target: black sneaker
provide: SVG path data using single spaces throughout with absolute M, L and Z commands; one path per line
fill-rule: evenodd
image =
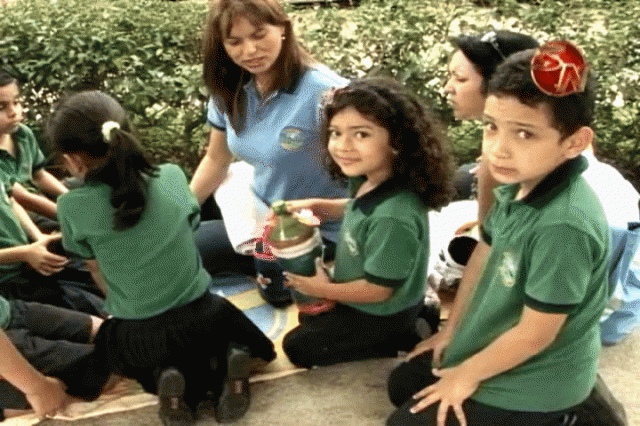
M 227 373 L 223 383 L 222 391 L 216 405 L 215 414 L 215 418 L 220 423 L 228 423 L 240 418 L 247 412 L 250 402 L 249 382 L 248 381 L 251 363 L 251 356 L 245 351 L 232 347 L 229 351 L 227 366 Z
M 181 372 L 176 369 L 171 367 L 163 370 L 158 381 L 158 394 L 160 405 L 159 416 L 164 426 L 183 426 L 195 424 L 195 418 L 193 412 L 185 402 L 183 397 L 185 390 L 185 379 Z

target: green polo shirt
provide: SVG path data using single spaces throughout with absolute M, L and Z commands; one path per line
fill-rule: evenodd
M 8 195 L 8 189 L 3 182 L 0 181 L 0 248 L 6 248 L 29 244 L 30 240 L 18 218 L 14 213 L 10 199 Z M 15 263 L 10 263 L 6 264 L 0 263 L 0 279 L 7 278 L 20 272 L 23 265 L 22 261 Z
M 0 297 L 0 329 L 5 329 L 9 326 L 11 318 L 11 309 L 10 304 L 8 300 L 1 296 Z
M 147 204 L 140 221 L 132 228 L 122 231 L 113 230 L 113 208 L 110 204 L 111 187 L 101 183 L 90 182 L 59 197 L 58 202 L 58 215 L 63 235 L 63 244 L 66 249 L 84 258 L 96 259 L 108 286 L 108 292 L 105 299 L 105 310 L 115 317 L 125 319 L 140 319 L 152 317 L 168 310 L 188 303 L 204 294 L 212 279 L 204 269 L 194 241 L 193 230 L 198 224 L 200 209 L 197 201 L 189 189 L 185 175 L 179 167 L 174 165 L 162 165 L 158 176 L 149 179 L 147 190 Z
M 18 129 L 11 135 L 15 148 L 16 157 L 14 157 L 5 150 L 0 149 L 0 180 L 6 184 L 10 189 L 16 181 L 21 184 L 26 188 L 32 191 L 40 191 L 32 182 L 33 173 L 46 166 L 46 159 L 31 129 L 24 125 L 20 125 Z
M 388 180 L 370 192 L 347 203 L 336 249 L 333 279 L 336 284 L 361 279 L 365 279 L 375 284 L 393 288 L 394 292 L 390 299 L 377 303 L 344 303 L 359 310 L 376 315 L 391 315 L 414 306 L 422 300 L 425 290 L 429 239 L 427 219 L 427 209 L 417 196 L 398 181 Z M 363 181 L 360 179 L 351 181 L 354 194 Z
M 543 351 L 517 367 L 482 382 L 472 399 L 488 405 L 509 410 L 546 412 L 565 409 L 580 403 L 588 396 L 595 382 L 597 360 L 600 349 L 599 322 L 607 297 L 607 277 L 609 234 L 606 218 L 597 196 L 580 175 L 587 165 L 583 156 L 566 162 L 550 174 L 524 199 L 515 201 L 518 185 L 501 186 L 495 190 L 496 204 L 483 225 L 483 238 L 492 247 L 482 275 L 468 307 L 442 360 L 445 367 L 456 365 L 482 349 L 518 323 L 524 306 L 543 312 L 568 314 L 566 322 L 553 343 Z

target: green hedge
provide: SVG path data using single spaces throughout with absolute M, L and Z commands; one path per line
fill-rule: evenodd
M 583 47 L 599 82 L 597 132 L 599 152 L 640 179 L 640 49 L 640 2 L 585 0 L 561 1 L 541 0 L 534 4 L 512 0 L 495 0 L 492 7 L 481 7 L 468 0 L 362 0 L 358 8 L 291 9 L 298 32 L 316 58 L 347 77 L 370 75 L 391 75 L 406 84 L 436 110 L 449 125 L 450 140 L 459 163 L 473 159 L 478 153 L 481 130 L 478 123 L 455 123 L 441 91 L 446 74 L 447 61 L 452 51 L 448 38 L 463 32 L 483 32 L 491 28 L 505 28 L 530 33 L 542 41 L 557 38 L 569 38 Z M 14 6 L 4 8 L 0 17 L 0 62 L 15 66 L 23 80 L 30 122 L 37 129 L 58 97 L 67 90 L 90 87 L 106 90 L 120 100 L 130 111 L 149 148 L 158 159 L 179 162 L 190 170 L 197 162 L 199 152 L 205 142 L 204 97 L 200 78 L 199 41 L 207 7 L 207 1 L 118 0 L 97 2 L 89 0 L 18 0 Z

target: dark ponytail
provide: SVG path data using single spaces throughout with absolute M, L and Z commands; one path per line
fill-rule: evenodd
M 53 114 L 47 129 L 50 140 L 59 152 L 82 154 L 92 166 L 84 179 L 88 182 L 100 182 L 112 187 L 110 202 L 114 209 L 114 230 L 125 230 L 135 226 L 139 221 L 145 209 L 147 201 L 147 177 L 157 175 L 157 169 L 146 156 L 132 132 L 125 112 L 118 102 L 109 96 L 99 91 L 80 92 L 62 102 Z
M 114 129 L 105 158 L 104 164 L 89 172 L 86 177 L 86 181 L 95 181 L 104 183 L 112 187 L 110 203 L 114 208 L 114 230 L 125 230 L 134 226 L 138 223 L 145 208 L 147 200 L 146 193 L 146 177 L 155 175 L 157 169 L 150 162 L 142 151 L 137 141 L 132 134 L 121 129 Z

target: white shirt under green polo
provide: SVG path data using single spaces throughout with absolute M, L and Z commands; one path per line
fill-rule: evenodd
M 550 174 L 523 200 L 515 201 L 518 185 L 508 185 L 495 188 L 496 204 L 483 225 L 483 238 L 492 248 L 476 290 L 443 359 L 444 367 L 456 365 L 487 346 L 499 336 L 516 325 L 525 306 L 541 312 L 568 314 L 567 319 L 554 342 L 546 349 L 522 364 L 483 382 L 471 398 L 481 403 L 508 410 L 546 412 L 566 409 L 580 403 L 588 396 L 595 382 L 597 361 L 600 350 L 599 321 L 607 296 L 607 281 L 609 234 L 606 217 L 597 196 L 580 174 L 588 166 L 583 156 L 566 162 Z
M 377 303 L 344 303 L 354 308 L 375 315 L 392 315 L 414 306 L 422 301 L 425 291 L 429 235 L 427 219 L 427 209 L 418 197 L 400 182 L 389 179 L 370 192 L 347 203 L 336 251 L 333 280 L 337 284 L 361 279 L 365 279 L 374 284 L 392 288 L 394 292 L 390 299 Z M 352 180 L 354 194 L 363 180 Z
M 204 268 L 194 242 L 193 229 L 198 223 L 200 210 L 197 201 L 189 189 L 185 175 L 178 166 L 167 164 L 160 167 L 159 177 L 149 179 L 147 191 L 147 205 L 138 224 L 128 230 L 118 231 L 113 230 L 113 208 L 110 204 L 111 187 L 101 183 L 91 182 L 58 198 L 58 215 L 63 235 L 63 244 L 66 249 L 84 258 L 97 260 L 109 288 L 105 301 L 105 310 L 115 317 L 123 319 L 144 319 L 188 303 L 203 295 L 212 280 Z
M 253 189 L 258 197 L 268 205 L 279 199 L 289 200 L 315 197 L 326 198 L 344 198 L 347 192 L 337 181 L 333 180 L 323 166 L 322 154 L 322 124 L 320 109 L 323 96 L 329 89 L 344 86 L 348 81 L 323 66 L 317 66 L 306 71 L 292 87 L 275 91 L 264 99 L 258 94 L 253 79 L 243 86 L 246 97 L 246 116 L 243 129 L 238 133 L 232 128 L 228 114 L 224 113 L 213 100 L 209 100 L 207 120 L 210 125 L 225 132 L 229 149 L 236 157 L 252 165 L 254 169 Z M 335 240 L 339 226 L 337 222 L 327 221 L 320 227 L 324 237 Z

